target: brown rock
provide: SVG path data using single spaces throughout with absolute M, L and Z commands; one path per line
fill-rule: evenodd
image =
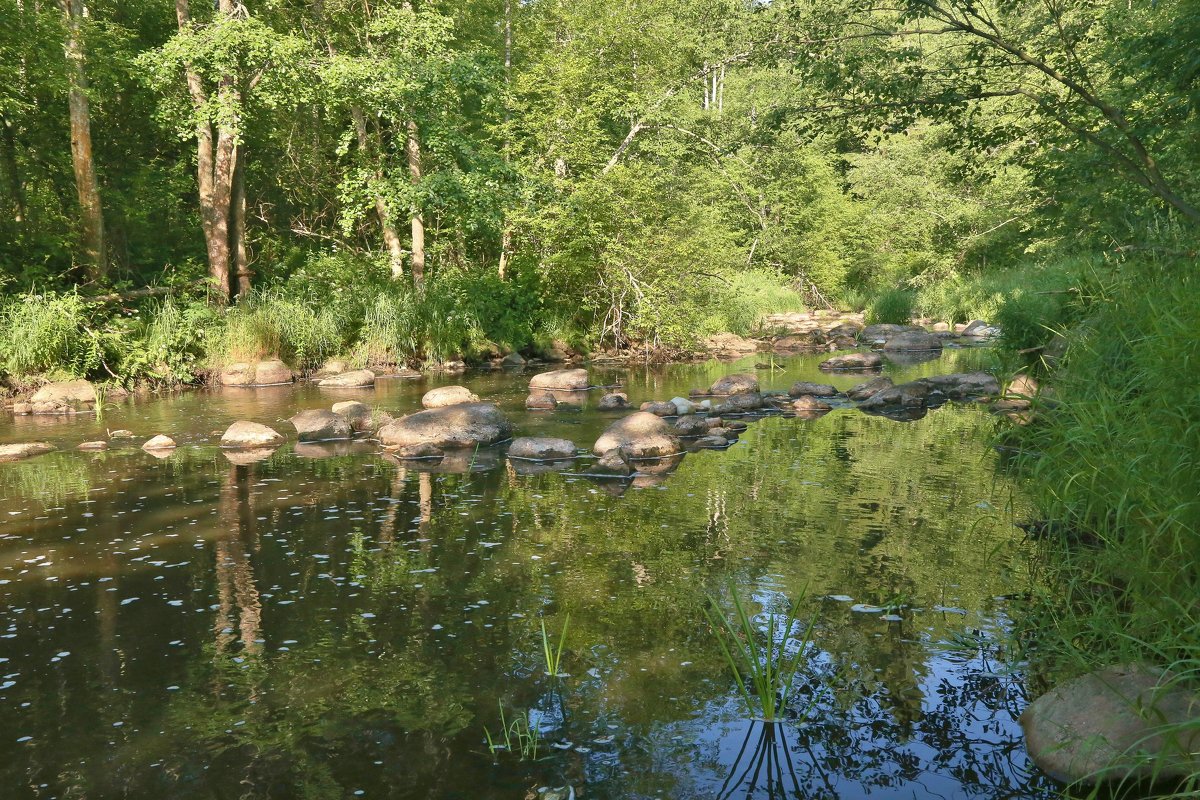
M 759 383 L 756 375 L 745 373 L 724 376 L 712 384 L 709 389 L 709 395 L 728 396 L 742 394 L 751 394 L 759 392 Z
M 357 401 L 343 401 L 333 404 L 331 409 L 333 413 L 345 418 L 352 431 L 368 431 L 374 428 L 374 416 L 370 408 L 364 403 Z
M 557 407 L 558 403 L 553 394 L 543 391 L 532 393 L 527 397 L 525 407 L 530 410 L 553 410 Z
M 362 388 L 374 386 L 376 376 L 374 372 L 365 369 L 346 372 L 319 380 L 318 386 L 325 388 Z
M 673 403 L 662 401 L 649 401 L 641 404 L 640 411 L 650 413 L 662 417 L 669 416 L 673 416 L 677 414 L 677 409 Z
M 82 451 L 103 451 L 109 449 L 108 441 L 94 441 L 84 442 L 76 446 L 76 449 Z
M 220 443 L 222 447 L 237 449 L 250 449 L 273 448 L 283 443 L 285 439 L 282 435 L 268 426 L 253 422 L 245 421 L 237 421 L 230 426 L 221 437 Z
M 883 360 L 881 356 L 875 353 L 853 353 L 843 356 L 838 356 L 825 360 L 818 365 L 819 369 L 827 371 L 860 371 L 881 369 L 883 365 Z
M 601 397 L 598 406 L 599 410 L 618 410 L 628 408 L 629 404 L 628 397 L 624 392 L 609 392 Z
M 398 446 L 402 447 L 426 444 L 445 450 L 495 444 L 511 437 L 513 426 L 496 405 L 488 403 L 462 403 L 423 411 L 397 419 L 382 427 L 378 434 L 380 441 L 386 446 Z
M 589 380 L 587 370 L 583 369 L 567 369 L 546 372 L 536 375 L 530 380 L 529 387 L 531 391 L 538 390 L 581 391 L 589 389 Z
M 541 461 L 571 459 L 576 457 L 578 449 L 573 441 L 559 438 L 537 437 L 520 437 L 513 440 L 508 450 L 508 456 L 512 458 Z
M 388 448 L 391 453 L 397 458 L 404 460 L 433 459 L 439 459 L 444 457 L 445 453 L 441 448 L 429 443 L 421 443 L 417 444 L 403 445 Z
M 732 395 L 722 402 L 713 407 L 713 413 L 720 415 L 744 413 L 762 408 L 764 399 L 760 393 Z
M 156 435 L 142 445 L 142 449 L 147 451 L 172 449 L 176 448 L 177 444 L 172 438 L 165 435 Z
M 922 330 L 901 333 L 888 338 L 883 345 L 884 351 L 933 351 L 942 349 L 942 339 L 935 334 Z
M 422 399 L 422 406 L 427 409 L 438 408 L 461 403 L 479 403 L 479 397 L 463 386 L 441 386 L 426 392 Z
M 890 388 L 894 385 L 892 380 L 888 377 L 884 376 L 879 376 L 871 380 L 857 385 L 848 390 L 846 394 L 849 399 L 856 401 L 860 401 L 865 400 L 882 390 Z
M 87 380 L 75 380 L 47 384 L 38 389 L 30 399 L 31 412 L 35 414 L 56 414 L 86 412 L 94 410 L 96 400 L 95 387 Z
M 812 396 L 801 396 L 792 403 L 792 408 L 798 412 L 826 412 L 831 410 L 832 406 Z
M 297 431 L 299 442 L 315 442 L 346 439 L 350 438 L 351 432 L 351 426 L 347 418 L 334 412 L 321 409 L 310 409 L 298 413 L 289 419 Z
M 673 428 L 660 417 L 644 412 L 636 412 L 615 422 L 607 428 L 594 445 L 593 452 L 601 456 L 616 448 L 622 448 L 630 459 L 654 458 L 678 453 L 681 449 L 680 442 Z
M 792 397 L 812 396 L 810 397 L 830 397 L 838 395 L 837 389 L 831 385 L 803 381 L 793 384 L 788 393 Z
M 30 443 L 21 443 L 0 445 L 0 462 L 14 461 L 54 451 L 58 449 L 46 442 L 32 442 Z

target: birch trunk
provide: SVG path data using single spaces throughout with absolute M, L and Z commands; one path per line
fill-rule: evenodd
M 393 279 L 401 277 L 404 272 L 402 243 L 393 223 L 385 198 L 376 191 L 374 198 L 375 211 L 380 223 L 384 243 L 387 250 Z M 360 154 L 364 159 L 374 158 L 375 154 L 372 150 L 365 115 L 360 108 L 354 107 L 351 112 Z M 382 171 L 376 168 L 374 175 L 375 181 L 382 181 Z
M 425 268 L 425 230 L 423 217 L 418 203 L 414 203 L 411 210 L 411 268 L 414 285 L 419 287 L 423 285 Z M 422 177 L 421 167 L 421 158 L 418 127 L 414 121 L 408 121 L 407 129 L 406 151 L 411 181 L 414 186 L 418 185 Z

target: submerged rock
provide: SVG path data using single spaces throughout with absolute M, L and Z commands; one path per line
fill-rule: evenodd
M 791 406 L 794 411 L 801 412 L 827 412 L 832 410 L 832 406 L 812 396 L 801 396 L 794 401 Z
M 87 380 L 75 380 L 47 384 L 38 389 L 30 399 L 29 404 L 31 414 L 64 414 L 94 411 L 96 401 L 95 387 Z
M 468 389 L 461 386 L 441 386 L 426 392 L 421 401 L 423 407 L 427 409 L 438 408 L 463 403 L 477 403 L 481 399 Z
M 819 363 L 818 368 L 825 371 L 860 371 L 881 369 L 883 365 L 883 360 L 881 356 L 875 353 L 852 353 L 842 356 L 836 356 Z
M 574 442 L 560 438 L 538 437 L 520 437 L 513 440 L 508 450 L 508 456 L 512 458 L 541 461 L 571 459 L 576 457 L 578 450 Z
M 953 399 L 965 399 L 973 397 L 991 397 L 999 395 L 1000 387 L 996 378 L 991 374 L 982 371 L 969 373 L 954 373 L 924 378 L 923 380 Z
M 299 412 L 289 419 L 297 431 L 299 442 L 316 442 L 351 438 L 351 426 L 349 421 L 345 416 L 321 409 L 312 409 Z
M 463 403 L 422 411 L 394 420 L 381 428 L 378 433 L 380 441 L 386 446 L 403 447 L 426 444 L 443 449 L 461 448 L 495 444 L 511 437 L 514 427 L 496 405 L 489 403 Z
M 318 386 L 325 388 L 363 388 L 373 386 L 377 377 L 373 371 L 364 369 L 345 372 L 325 378 L 318 382 Z
M 426 443 L 418 443 L 420 444 L 402 445 L 390 448 L 389 451 L 397 458 L 403 460 L 436 459 L 442 459 L 445 455 L 444 451 L 440 448 L 432 444 Z
M 223 434 L 220 441 L 221 446 L 225 448 L 243 449 L 262 448 L 273 448 L 283 443 L 286 439 L 275 430 L 263 424 L 247 421 L 236 421 Z
M 819 397 L 832 397 L 839 394 L 838 390 L 831 385 L 802 381 L 794 384 L 790 387 L 788 394 L 792 397 L 800 397 L 804 396 Z
M 130 439 L 135 437 L 135 435 L 132 431 L 124 429 L 113 430 L 109 435 L 109 438 L 113 440 L 120 439 Z
M 709 387 L 708 394 L 719 396 L 728 396 L 755 393 L 759 393 L 759 382 L 756 375 L 745 373 L 740 373 L 726 376 L 716 381 Z
M 558 402 L 554 395 L 547 391 L 533 392 L 527 398 L 525 404 L 526 409 L 531 410 L 553 410 L 557 407 Z
M 1142 778 L 1177 779 L 1200 771 L 1200 730 L 1194 722 L 1200 718 L 1200 695 L 1179 685 L 1172 674 L 1149 666 L 1125 665 L 1102 668 L 1065 683 L 1033 701 L 1020 718 L 1030 756 L 1038 767 L 1055 779 L 1066 782 L 1094 783 Z
M 108 441 L 101 440 L 95 441 L 83 442 L 76 446 L 76 450 L 83 451 L 104 451 L 109 449 Z
M 176 442 L 172 438 L 165 435 L 156 435 L 142 445 L 142 449 L 148 451 L 173 449 L 177 446 Z
M 273 445 L 266 447 L 255 447 L 239 449 L 230 449 L 222 450 L 225 457 L 232 465 L 244 466 L 268 459 L 279 449 Z M 164 451 L 147 451 L 159 458 Z
M 578 368 L 574 369 L 556 370 L 537 374 L 530 380 L 529 387 L 531 391 L 536 390 L 580 391 L 589 389 L 589 380 L 587 370 Z
M 680 441 L 673 428 L 659 416 L 645 412 L 636 412 L 615 422 L 606 429 L 596 442 L 593 448 L 595 454 L 602 456 L 621 447 L 629 459 L 643 459 L 660 457 L 680 452 L 681 448 Z
M 849 399 L 856 401 L 862 401 L 885 389 L 891 388 L 894 385 L 892 379 L 886 376 L 879 376 L 868 381 L 857 385 L 848 390 L 846 394 Z
M 46 442 L 32 442 L 28 443 L 21 443 L 0 445 L 0 462 L 13 461 L 55 451 L 56 447 Z
M 599 410 L 619 410 L 628 408 L 629 404 L 628 397 L 624 392 L 609 392 L 602 396 L 599 401 L 598 406 Z

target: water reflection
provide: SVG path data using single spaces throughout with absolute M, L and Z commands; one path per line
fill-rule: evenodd
M 0 777 L 12 797 L 249 798 L 521 798 L 541 787 L 570 786 L 592 798 L 1050 796 L 1052 788 L 1028 769 L 1015 725 L 1022 689 L 994 645 L 1005 622 L 1002 596 L 1027 580 L 1022 539 L 999 510 L 1021 504 L 1020 495 L 992 471 L 994 420 L 974 406 L 948 406 L 906 426 L 841 407 L 813 421 L 775 415 L 753 420 L 734 447 L 639 464 L 634 480 L 588 478 L 586 457 L 563 471 L 527 471 L 492 447 L 434 462 L 399 461 L 354 441 L 315 452 L 291 445 L 255 455 L 217 449 L 211 433 L 236 417 L 272 422 L 286 414 L 279 402 L 324 404 L 299 387 L 294 393 L 226 392 L 144 408 L 148 423 L 187 442 L 161 463 L 131 445 L 95 455 L 53 454 L 0 471 L 0 682 Z M 709 593 L 729 580 L 765 606 L 805 594 L 818 634 L 793 706 L 812 710 L 771 727 L 748 721 L 703 611 Z M 524 415 L 525 380 L 495 373 L 468 385 L 520 415 L 522 434 L 567 436 L 586 448 L 611 417 L 590 412 Z M 687 365 L 618 374 L 633 401 L 684 394 L 728 366 Z M 542 737 L 537 760 L 487 753 L 483 729 L 497 730 L 500 710 L 529 719 Z M 427 387 L 395 381 L 355 396 L 400 412 Z M 545 674 L 541 623 L 551 632 L 567 630 L 562 679 Z M 773 380 L 779 387 L 817 373 L 803 357 Z

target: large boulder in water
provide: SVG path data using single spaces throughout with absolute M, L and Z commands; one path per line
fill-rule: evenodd
M 848 398 L 854 401 L 862 401 L 885 389 L 889 389 L 894 385 L 892 379 L 886 376 L 879 376 L 853 387 L 846 392 Z
M 427 409 L 439 408 L 462 403 L 476 403 L 480 401 L 479 397 L 465 387 L 454 385 L 437 387 L 426 392 L 422 399 L 422 406 Z
M 1020 717 L 1029 754 L 1036 765 L 1058 781 L 1093 783 L 1145 778 L 1178 779 L 1200 772 L 1200 730 L 1195 721 L 1200 718 L 1200 695 L 1181 686 L 1170 673 L 1146 666 L 1130 665 L 1103 668 L 1067 682 L 1034 700 Z
M 759 393 L 759 383 L 756 375 L 745 373 L 740 373 L 726 376 L 718 380 L 711 385 L 708 392 L 711 395 L 724 396 Z
M 56 451 L 57 447 L 45 442 L 31 442 L 29 443 L 21 443 L 0 445 L 0 462 L 14 461 L 46 453 Z
M 681 444 L 675 430 L 659 416 L 644 412 L 637 412 L 618 420 L 608 427 L 595 443 L 592 451 L 597 455 L 602 456 L 615 449 L 622 448 L 627 456 L 632 459 L 642 459 L 655 458 L 674 454 L 681 451 Z
M 374 386 L 376 376 L 373 371 L 364 369 L 345 372 L 319 380 L 318 386 L 324 388 L 362 388 Z
M 29 401 L 33 414 L 60 414 L 93 411 L 96 403 L 95 387 L 87 380 L 74 380 L 47 384 L 38 389 Z
M 763 395 L 756 393 L 744 393 L 729 396 L 723 401 L 713 406 L 712 410 L 716 415 L 735 414 L 744 413 L 761 409 L 764 404 Z
M 252 363 L 237 363 L 226 366 L 220 373 L 220 384 L 227 386 L 264 386 L 290 383 L 293 379 L 292 371 L 281 361 L 277 359 L 273 359 Z
M 222 447 L 237 449 L 261 449 L 272 448 L 281 444 L 285 441 L 285 437 L 266 425 L 248 421 L 237 421 L 230 426 L 222 436 L 220 443 Z
M 430 445 L 443 449 L 465 448 L 498 443 L 512 437 L 513 426 L 496 405 L 489 403 L 462 403 L 415 413 L 392 421 L 379 430 L 378 436 L 383 445 L 390 447 L 410 447 L 418 445 Z
M 332 412 L 346 419 L 352 431 L 367 431 L 372 429 L 374 422 L 375 416 L 367 405 L 358 401 L 343 401 L 334 404 L 331 408 Z
M 576 457 L 578 449 L 574 442 L 565 439 L 544 437 L 521 437 L 513 440 L 508 450 L 508 456 L 512 458 L 541 461 L 571 459 Z
M 858 334 L 859 341 L 871 344 L 881 344 L 889 339 L 904 333 L 925 333 L 924 329 L 917 326 L 886 323 L 876 323 L 865 327 Z
M 800 381 L 792 385 L 788 391 L 789 396 L 796 398 L 805 396 L 814 397 L 832 397 L 837 395 L 838 391 L 834 386 L 826 384 L 820 384 L 812 382 Z
M 1000 391 L 999 383 L 995 377 L 985 372 L 974 372 L 970 373 L 954 373 L 928 377 L 923 380 L 944 393 L 949 397 L 956 400 L 974 397 L 993 397 L 999 395 Z
M 904 332 L 887 338 L 882 346 L 885 351 L 942 351 L 942 339 L 935 334 L 922 330 Z
M 881 356 L 875 353 L 854 353 L 843 356 L 837 356 L 819 363 L 818 368 L 824 371 L 860 371 L 881 369 L 883 365 L 883 360 Z
M 304 442 L 316 442 L 345 439 L 351 438 L 351 423 L 346 417 L 339 414 L 321 409 L 312 409 L 299 412 L 289 420 L 296 429 L 299 441 Z
M 599 410 L 622 410 L 629 407 L 629 402 L 627 394 L 623 392 L 609 392 L 601 397 L 598 406 Z
M 537 374 L 530 380 L 529 387 L 532 393 L 536 390 L 577 391 L 587 390 L 590 386 L 587 370 L 580 368 L 574 369 L 556 370 Z
M 938 401 L 945 402 L 945 395 L 923 379 L 882 389 L 860 403 L 859 408 L 865 411 L 872 411 L 896 408 L 911 409 L 924 407 Z

